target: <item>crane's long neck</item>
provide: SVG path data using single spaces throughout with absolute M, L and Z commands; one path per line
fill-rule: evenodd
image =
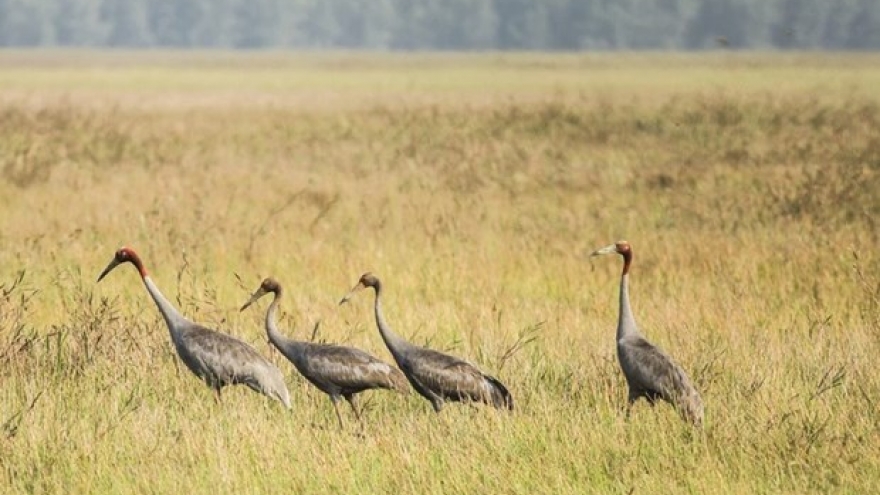
M 302 347 L 301 343 L 294 341 L 283 336 L 278 329 L 277 324 L 277 310 L 283 293 L 281 289 L 277 289 L 274 293 L 273 299 L 266 313 L 265 326 L 269 340 L 272 344 L 286 355 L 289 351 L 293 354 L 287 357 L 295 361 L 301 357 Z
M 631 307 L 628 290 L 628 273 L 625 271 L 621 278 L 619 300 L 619 321 L 617 331 L 617 340 L 625 337 L 635 335 L 639 335 L 639 331 L 634 318 Z M 626 268 L 629 267 L 627 262 Z
M 168 327 L 172 338 L 176 343 L 179 339 L 181 327 L 189 322 L 165 297 L 144 270 L 140 269 L 145 286 L 156 304 Z
M 374 305 L 376 322 L 381 336 L 396 360 L 399 360 L 399 357 L 405 349 L 412 346 L 411 344 L 392 331 L 385 319 L 382 307 L 381 298 L 382 288 L 380 282 L 374 286 L 375 292 L 375 301 Z

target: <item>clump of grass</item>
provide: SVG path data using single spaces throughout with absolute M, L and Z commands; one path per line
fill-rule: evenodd
M 876 336 L 880 339 L 880 277 L 877 276 L 878 268 L 875 261 L 872 268 L 869 264 L 868 269 L 865 268 L 866 262 L 859 253 L 859 250 L 853 250 L 853 256 L 854 260 L 853 265 L 857 283 L 861 290 L 861 294 L 860 303 L 858 304 L 863 322 L 874 331 Z
M 778 198 L 779 208 L 783 215 L 809 220 L 816 224 L 823 226 L 840 222 L 855 223 L 868 226 L 876 239 L 875 219 L 880 210 L 880 203 L 875 192 L 880 185 L 880 154 L 872 158 L 870 153 L 880 153 L 880 139 L 869 144 L 869 149 L 856 151 L 858 155 L 839 161 L 832 161 L 820 167 L 811 167 L 803 172 L 793 191 L 786 196 Z
M 47 182 L 59 169 L 68 168 L 102 174 L 112 168 L 135 166 L 149 169 L 179 163 L 185 159 L 178 141 L 184 139 L 184 131 L 179 129 L 151 129 L 146 132 L 115 108 L 98 112 L 77 107 L 71 104 L 61 104 L 34 110 L 27 107 L 6 103 L 0 105 L 0 131 L 5 137 L 5 146 L 0 151 L 0 176 L 19 188 L 25 188 Z
M 0 327 L 3 331 L 4 340 L 2 350 L 0 354 L 0 362 L 10 363 L 16 360 L 19 354 L 27 351 L 32 346 L 35 339 L 33 335 L 33 328 L 29 325 L 27 320 L 31 309 L 32 300 L 36 291 L 25 286 L 26 270 L 21 270 L 11 281 L 0 284 Z

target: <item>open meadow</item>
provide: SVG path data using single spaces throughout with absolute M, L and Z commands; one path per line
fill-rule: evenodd
M 0 493 L 413 493 L 624 494 L 673 493 L 878 493 L 880 480 L 880 56 L 832 54 L 428 54 L 0 51 Z M 507 384 L 517 405 L 513 412 L 449 403 L 439 416 L 416 393 L 365 392 L 363 433 L 346 406 L 340 432 L 330 402 L 267 343 L 263 323 L 267 300 L 238 311 L 266 275 L 286 286 L 280 329 L 289 336 L 357 346 L 391 363 L 373 318 L 373 294 L 365 291 L 341 307 L 339 301 L 367 270 L 383 278 L 385 314 L 391 327 L 409 340 L 466 358 Z M 248 341 L 283 370 L 294 406 L 290 411 L 242 386 L 224 388 L 222 403 L 181 364 L 164 322 L 132 266 L 121 266 L 99 283 L 94 281 L 121 244 L 136 248 L 159 288 L 190 318 Z M 669 405 L 638 403 L 625 421 L 626 386 L 615 351 L 621 257 L 588 258 L 590 252 L 622 238 L 631 242 L 634 254 L 629 287 L 636 319 L 645 335 L 683 365 L 702 394 L 707 413 L 702 431 L 689 428 Z

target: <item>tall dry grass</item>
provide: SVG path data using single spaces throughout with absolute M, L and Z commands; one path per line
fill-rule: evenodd
M 880 475 L 876 358 L 880 348 L 880 263 L 876 217 L 880 208 L 880 136 L 874 59 L 809 56 L 445 56 L 228 56 L 234 66 L 219 64 L 224 55 L 33 55 L 0 54 L 0 177 L 0 483 L 14 493 L 390 492 L 421 493 L 876 492 Z M 339 309 L 337 300 L 369 269 L 386 282 L 388 321 L 402 336 L 473 360 L 508 384 L 518 404 L 514 414 L 451 405 L 437 418 L 423 399 L 367 393 L 364 435 L 352 425 L 338 433 L 327 398 L 309 386 L 264 341 L 261 310 L 236 311 L 264 276 L 273 275 L 289 288 L 281 327 L 304 339 L 320 321 L 317 339 L 354 345 L 390 360 L 375 330 L 368 296 Z M 94 279 L 121 243 L 137 248 L 161 289 L 187 316 L 245 339 L 274 360 L 287 374 L 295 408 L 289 413 L 242 387 L 228 389 L 221 404 L 178 363 L 165 327 L 132 268 L 123 267 L 96 286 Z M 646 334 L 683 364 L 702 392 L 708 413 L 704 432 L 690 431 L 670 407 L 639 405 L 628 423 L 621 414 L 626 392 L 613 349 L 620 260 L 588 260 L 586 253 L 619 238 L 629 239 L 636 252 L 630 288 L 637 319 Z

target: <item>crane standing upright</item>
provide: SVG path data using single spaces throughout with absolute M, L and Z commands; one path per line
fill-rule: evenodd
M 283 287 L 273 278 L 266 278 L 245 304 L 241 307 L 242 311 L 266 294 L 272 293 L 274 297 L 266 313 L 265 326 L 269 340 L 296 368 L 298 372 L 317 388 L 328 395 L 333 405 L 341 429 L 343 425 L 338 406 L 339 399 L 344 398 L 350 404 L 357 420 L 361 423 L 361 417 L 357 405 L 357 394 L 370 389 L 389 389 L 404 393 L 409 393 L 409 387 L 403 374 L 396 368 L 358 349 L 336 345 L 328 345 L 289 339 L 279 333 L 276 321 L 276 311 L 283 293 Z
M 497 379 L 483 373 L 473 365 L 460 359 L 434 350 L 413 345 L 392 331 L 385 320 L 381 305 L 382 284 L 376 276 L 368 272 L 362 275 L 355 287 L 341 300 L 340 305 L 346 302 L 357 292 L 370 286 L 375 292 L 374 312 L 378 329 L 385 343 L 396 362 L 416 391 L 430 402 L 436 412 L 440 413 L 445 401 L 481 402 L 490 404 L 499 409 L 513 409 L 513 398 L 505 386 Z
M 701 397 L 682 368 L 660 349 L 646 340 L 636 324 L 631 308 L 628 290 L 628 275 L 632 260 L 632 248 L 626 240 L 618 242 L 595 251 L 590 256 L 596 256 L 614 253 L 620 254 L 624 261 L 620 285 L 619 304 L 619 320 L 617 330 L 617 352 L 621 368 L 627 381 L 629 391 L 626 413 L 628 418 L 632 406 L 637 399 L 644 397 L 652 406 L 659 398 L 673 405 L 684 419 L 697 426 L 701 426 L 703 418 L 703 406 Z
M 235 337 L 212 330 L 188 320 L 166 299 L 153 282 L 136 252 L 128 247 L 122 247 L 116 251 L 113 259 L 101 273 L 96 281 L 100 282 L 114 267 L 127 262 L 133 264 L 138 270 L 148 292 L 155 302 L 169 329 L 172 341 L 180 358 L 189 369 L 215 391 L 217 400 L 221 400 L 221 390 L 225 385 L 243 384 L 256 391 L 283 403 L 288 410 L 291 406 L 288 391 L 282 374 L 279 369 L 263 357 L 251 346 Z

